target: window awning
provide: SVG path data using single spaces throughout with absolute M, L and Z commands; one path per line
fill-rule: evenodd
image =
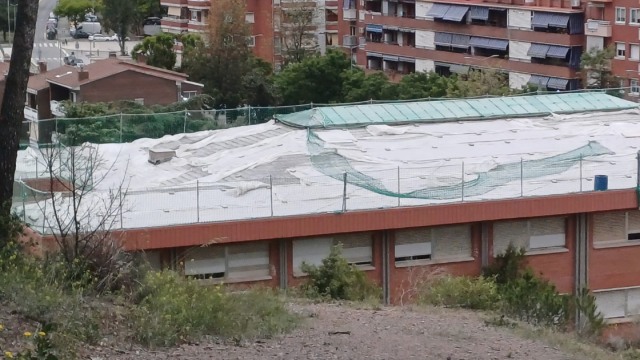
M 548 77 L 537 75 L 531 75 L 529 82 L 531 84 L 539 86 L 546 87 L 548 82 L 550 78 Z
M 553 78 L 553 77 L 548 79 L 548 82 L 546 86 L 548 88 L 563 90 L 566 90 L 569 80 L 567 79 L 557 78 Z
M 551 14 L 551 16 L 549 22 L 549 26 L 561 28 L 567 28 L 570 17 L 569 14 L 559 14 L 555 13 L 557 14 Z
M 450 21 L 454 21 L 458 22 L 462 20 L 465 16 L 468 11 L 469 11 L 469 7 L 467 6 L 451 5 L 442 19 L 445 20 Z
M 413 33 L 417 32 L 416 31 L 415 29 L 401 28 L 397 29 L 402 32 Z
M 460 74 L 468 74 L 470 68 L 469 66 L 453 64 L 449 67 L 450 72 Z
M 398 60 L 402 62 L 411 63 L 415 63 L 416 59 L 412 58 L 402 57 L 398 57 Z
M 446 46 L 450 46 L 451 44 L 452 38 L 452 34 L 448 33 L 446 33 L 436 32 L 434 38 L 434 44 L 437 45 Z
M 542 12 L 534 12 L 532 20 L 532 26 L 542 28 L 548 28 L 549 26 L 563 28 L 567 28 L 569 20 L 569 14 L 565 14 Z
M 462 48 L 468 48 L 469 46 L 470 36 L 466 35 L 454 34 L 452 34 L 451 42 L 451 46 L 453 47 Z
M 489 8 L 485 7 L 472 6 L 470 9 L 470 15 L 471 19 L 476 20 L 480 20 L 484 21 L 488 20 L 489 14 Z
M 451 6 L 451 5 L 442 4 L 438 3 L 434 3 L 430 9 L 428 11 L 426 15 L 428 17 L 439 18 L 443 18 Z
M 548 57 L 564 59 L 567 55 L 570 49 L 569 47 L 550 45 L 546 55 Z
M 546 58 L 550 45 L 532 43 L 530 48 L 527 53 L 527 56 L 539 58 Z
M 434 66 L 447 67 L 448 69 L 451 65 L 450 63 L 446 63 L 440 62 L 435 61 L 434 64 Z
M 471 37 L 469 44 L 474 47 L 497 50 L 506 51 L 509 43 L 509 41 L 507 40 L 489 38 L 477 37 Z
M 365 26 L 368 33 L 369 32 L 382 33 L 383 27 L 382 25 L 377 25 L 369 24 Z
M 399 58 L 398 56 L 388 55 L 383 55 L 383 60 L 388 61 L 398 62 Z
M 387 25 L 383 26 L 383 28 L 384 30 L 397 31 L 399 30 L 399 28 L 395 26 L 385 26 Z
M 366 52 L 366 56 L 369 57 L 371 57 L 382 58 L 382 54 L 377 53 L 373 52 Z

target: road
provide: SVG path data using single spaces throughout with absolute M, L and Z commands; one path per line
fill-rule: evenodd
M 33 61 L 37 62 L 38 60 L 47 61 L 49 70 L 61 66 L 61 57 L 67 56 L 67 53 L 60 46 L 59 42 L 56 40 L 47 40 L 45 31 L 47 22 L 49 15 L 55 8 L 57 0 L 40 0 L 36 28 L 36 32 L 34 42 L 34 48 L 32 56 Z M 58 37 L 62 40 L 62 36 Z M 61 30 L 63 28 L 59 26 Z

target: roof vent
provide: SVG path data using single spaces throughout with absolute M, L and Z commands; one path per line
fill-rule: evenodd
M 152 164 L 157 165 L 164 162 L 170 161 L 176 154 L 175 150 L 163 149 L 149 149 L 148 154 L 149 155 L 148 162 Z

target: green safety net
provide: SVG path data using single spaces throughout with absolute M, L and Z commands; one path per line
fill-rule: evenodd
M 518 180 L 528 180 L 562 173 L 579 163 L 581 159 L 610 154 L 614 153 L 594 140 L 581 147 L 565 153 L 541 159 L 514 162 L 499 165 L 489 171 L 477 174 L 475 179 L 451 185 L 430 187 L 407 192 L 398 192 L 387 189 L 381 181 L 357 170 L 352 166 L 348 159 L 338 153 L 337 149 L 326 149 L 324 141 L 310 129 L 307 139 L 307 146 L 311 156 L 311 162 L 315 169 L 324 174 L 339 181 L 345 181 L 349 184 L 383 195 L 394 197 L 439 200 L 459 199 L 463 194 L 467 197 L 479 196 L 487 193 L 510 182 Z

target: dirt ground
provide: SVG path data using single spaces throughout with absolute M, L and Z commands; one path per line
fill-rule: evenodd
M 305 321 L 296 332 L 273 339 L 247 343 L 239 345 L 213 342 L 200 344 L 184 345 L 178 348 L 155 351 L 134 348 L 122 349 L 92 348 L 87 359 L 95 360 L 116 359 L 223 359 L 227 360 L 252 359 L 381 359 L 390 360 L 423 359 L 461 360 L 482 359 L 490 360 L 505 359 L 539 359 L 552 360 L 587 359 L 588 357 L 569 354 L 540 341 L 533 341 L 519 337 L 510 329 L 486 325 L 481 315 L 470 311 L 441 309 L 411 309 L 396 307 L 389 307 L 378 310 L 359 310 L 347 305 L 321 304 L 301 305 L 292 305 L 294 310 L 304 316 Z

